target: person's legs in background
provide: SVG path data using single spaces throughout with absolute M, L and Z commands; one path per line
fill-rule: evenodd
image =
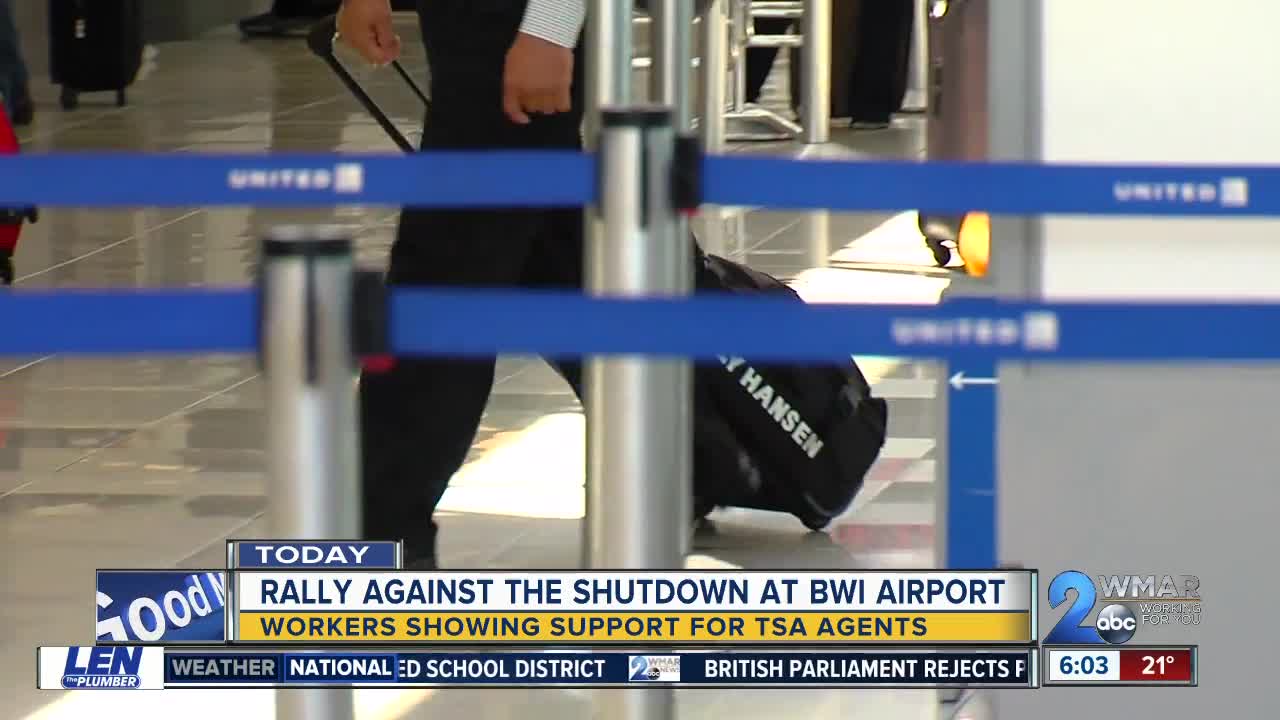
M 248 36 L 269 37 L 281 37 L 305 33 L 313 23 L 326 16 L 337 12 L 342 0 L 275 0 L 270 11 L 240 20 L 239 25 L 241 32 Z
M 249 37 L 287 37 L 304 35 L 314 23 L 327 16 L 337 12 L 341 4 L 341 0 L 275 0 L 270 10 L 260 14 L 243 18 L 237 23 L 242 33 Z M 393 10 L 398 12 L 415 10 L 415 0 L 391 0 Z
M 10 286 L 15 278 L 13 258 L 22 226 L 23 218 L 8 208 L 0 208 L 0 288 Z M 18 140 L 9 120 L 7 112 L 0 104 L 0 156 L 15 152 L 18 148 Z
M 436 529 L 432 516 L 452 477 L 466 460 L 493 385 L 495 359 L 435 358 L 400 358 L 390 373 L 366 374 L 361 378 L 363 533 L 370 540 L 404 540 L 406 565 L 420 570 L 436 567 Z M 534 116 L 530 125 L 516 126 L 503 115 L 502 96 L 504 61 L 523 15 L 523 4 L 517 0 L 499 3 L 470 0 L 422 0 L 419 11 L 431 74 L 432 112 L 423 137 L 423 149 L 478 150 L 500 148 L 580 148 L 582 58 L 578 56 L 573 113 Z M 581 210 L 405 210 L 392 252 L 388 282 L 393 285 L 479 288 L 524 285 L 581 285 Z M 562 372 L 576 380 L 575 370 L 562 366 Z
M 748 103 L 758 103 L 763 88 L 773 68 L 779 49 L 767 47 L 748 48 L 746 55 L 747 92 L 746 99 Z M 754 23 L 755 32 L 764 35 L 784 34 L 792 25 L 792 21 L 784 18 L 755 18 Z
M 11 122 L 18 127 L 31 124 L 34 114 L 34 105 L 30 95 L 28 70 L 22 56 L 20 42 L 11 0 L 0 0 L 0 93 L 3 97 Z
M 8 119 L 12 116 L 12 105 L 11 100 L 12 92 L 11 88 L 12 80 L 0 71 L 0 110 L 5 111 L 5 122 L 12 122 Z
M 849 113 L 853 127 L 871 129 L 889 127 L 893 114 L 901 111 L 907 89 L 915 8 L 911 0 L 876 0 L 863 3 L 857 26 L 858 39 L 857 52 L 849 87 Z

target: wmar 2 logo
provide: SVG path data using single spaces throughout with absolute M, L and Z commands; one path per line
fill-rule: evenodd
M 676 656 L 629 656 L 629 666 L 628 681 L 633 682 L 678 682 L 680 678 L 680 658 Z
M 1045 639 L 1045 644 L 1123 644 L 1133 638 L 1139 625 L 1162 625 L 1169 624 L 1198 625 L 1200 621 L 1200 579 L 1193 575 L 1105 575 L 1098 578 L 1104 601 L 1110 601 L 1101 608 L 1093 625 L 1084 622 L 1098 601 L 1098 592 L 1091 578 L 1080 571 L 1067 571 L 1056 576 L 1048 588 L 1050 607 L 1057 608 L 1067 601 L 1069 591 L 1075 591 L 1075 599 Z M 1132 606 L 1137 606 L 1139 615 L 1134 613 Z

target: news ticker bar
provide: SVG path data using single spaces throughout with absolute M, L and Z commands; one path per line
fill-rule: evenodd
M 83 648 L 45 647 L 38 650 L 38 688 L 43 689 L 132 689 L 362 687 L 426 688 L 479 686 L 632 687 L 655 686 L 698 687 L 912 688 L 940 686 L 963 686 L 975 688 L 1035 688 L 1041 683 L 1036 649 L 1000 649 L 858 650 L 790 652 L 758 651 L 679 651 L 643 654 L 637 651 L 454 652 L 298 651 L 197 651 L 187 648 L 96 646 Z
M 1044 646 L 1045 686 L 1139 686 L 1164 685 L 1198 687 L 1198 646 L 1094 647 L 1070 646 Z

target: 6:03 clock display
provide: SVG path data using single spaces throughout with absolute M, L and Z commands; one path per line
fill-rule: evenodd
M 1120 653 L 1115 650 L 1083 649 L 1053 649 L 1049 651 L 1049 680 L 1063 682 L 1118 681 L 1120 677 Z
M 1080 657 L 1073 657 L 1065 654 L 1059 661 L 1060 670 L 1063 674 L 1070 675 L 1080 674 L 1092 676 L 1096 674 L 1105 675 L 1109 672 L 1110 658 L 1104 654 L 1088 655 Z

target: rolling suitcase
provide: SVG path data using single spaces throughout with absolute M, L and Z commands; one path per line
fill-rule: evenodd
M 929 15 L 928 41 L 930 98 L 926 157 L 932 161 L 984 161 L 988 159 L 987 64 L 988 0 L 932 0 Z M 948 266 L 960 244 L 961 229 L 969 215 L 933 213 L 922 207 L 920 214 L 920 229 L 939 266 Z M 973 231 L 980 233 L 984 215 L 975 215 Z
M 126 90 L 134 81 L 142 64 L 143 52 L 141 0 L 50 0 L 50 49 L 51 73 L 54 84 L 62 85 L 61 104 L 65 110 L 77 108 L 80 93 L 115 91 L 117 106 L 123 107 L 127 101 Z
M 885 400 L 877 398 L 853 361 L 828 365 L 790 366 L 755 362 L 743 357 L 722 357 L 718 363 L 700 363 L 694 371 L 694 519 L 701 519 L 718 507 L 741 507 L 793 514 L 809 529 L 821 530 L 848 508 L 885 443 L 888 411 Z M 694 242 L 696 290 L 701 293 L 761 294 L 803 302 L 791 288 L 768 275 L 702 251 Z M 335 56 L 333 49 L 334 20 L 330 18 L 316 25 L 308 36 L 309 48 L 325 61 L 403 152 L 413 152 L 415 147 Z M 392 66 L 430 110 L 430 99 L 397 61 Z

